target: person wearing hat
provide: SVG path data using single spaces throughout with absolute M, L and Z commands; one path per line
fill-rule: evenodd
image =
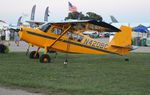
M 19 45 L 19 39 L 18 32 L 15 31 L 14 33 L 14 37 L 15 43 L 18 47 Z

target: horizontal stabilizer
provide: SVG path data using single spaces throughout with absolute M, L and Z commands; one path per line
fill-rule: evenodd
M 135 50 L 139 48 L 138 46 L 132 46 L 134 45 L 130 46 L 121 46 L 111 45 L 112 47 L 119 48 L 123 48 L 130 49 L 130 51 Z
M 123 46 L 111 45 L 113 47 L 119 48 L 123 48 L 132 49 L 132 46 Z

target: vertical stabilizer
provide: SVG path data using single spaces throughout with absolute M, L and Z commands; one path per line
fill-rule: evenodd
M 35 15 L 36 5 L 34 5 L 31 12 L 31 16 L 30 20 L 34 20 L 35 19 Z
M 49 7 L 47 7 L 45 11 L 44 20 L 46 22 L 48 22 L 49 12 Z
M 122 31 L 116 33 L 113 38 L 111 42 L 109 44 L 109 49 L 112 51 L 117 53 L 121 55 L 125 55 L 129 53 L 129 52 L 132 48 L 131 45 L 132 33 L 132 29 L 129 27 L 125 26 L 121 26 L 120 30 Z
M 33 21 L 35 20 L 35 15 L 36 5 L 34 5 L 31 11 L 31 16 L 30 20 Z M 32 23 L 30 23 L 30 27 L 34 27 L 34 24 Z
M 21 26 L 22 24 L 21 20 L 22 22 L 22 16 L 20 16 L 17 23 L 17 26 Z
M 117 19 L 113 16 L 110 16 L 112 23 L 119 23 Z

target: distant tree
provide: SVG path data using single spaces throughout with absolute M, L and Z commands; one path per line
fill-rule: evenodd
M 103 19 L 101 16 L 93 12 L 87 12 L 86 15 L 89 20 L 97 20 L 102 21 Z
M 68 15 L 69 16 L 65 17 L 65 20 L 69 19 L 73 19 L 86 20 L 97 20 L 102 21 L 103 19 L 101 16 L 93 12 L 87 12 L 86 15 L 82 14 L 82 12 L 74 12 L 72 13 L 68 13 Z
M 64 20 L 71 19 L 78 19 L 78 18 L 80 14 L 79 12 L 75 12 L 71 13 L 72 12 L 68 13 L 68 16 L 64 18 L 66 19 Z

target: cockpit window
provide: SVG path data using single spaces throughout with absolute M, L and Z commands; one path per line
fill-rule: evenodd
M 58 28 L 54 28 L 52 32 L 55 34 L 60 35 L 62 32 L 62 30 Z
M 49 23 L 45 23 L 47 24 L 44 24 L 40 26 L 39 27 L 40 30 L 44 32 L 47 32 L 48 30 L 51 26 L 51 24 Z

